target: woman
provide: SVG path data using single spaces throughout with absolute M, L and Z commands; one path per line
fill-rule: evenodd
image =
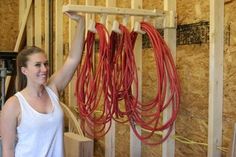
M 19 53 L 17 57 L 17 73 L 18 81 L 16 85 L 17 93 L 8 99 L 2 110 L 1 121 L 1 125 L 2 145 L 3 157 L 64 157 L 63 142 L 63 114 L 59 104 L 59 94 L 67 85 L 71 79 L 81 59 L 83 49 L 84 33 L 84 17 L 80 16 L 75 13 L 65 13 L 71 18 L 77 21 L 77 28 L 75 34 L 75 36 L 70 53 L 61 69 L 57 72 L 48 80 L 48 61 L 44 52 L 40 48 L 34 47 L 26 48 Z

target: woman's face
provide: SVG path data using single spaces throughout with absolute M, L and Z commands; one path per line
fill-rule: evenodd
M 48 74 L 49 69 L 48 62 L 46 55 L 43 53 L 35 53 L 29 56 L 28 55 L 28 60 L 26 64 L 28 66 L 21 68 L 22 73 L 26 75 L 28 84 L 29 83 L 32 82 L 34 84 L 40 84 L 38 85 L 45 84 L 47 82 Z

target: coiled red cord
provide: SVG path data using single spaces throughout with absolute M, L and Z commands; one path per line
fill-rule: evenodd
M 159 33 L 154 27 L 146 22 L 141 22 L 141 29 L 146 32 L 149 39 L 151 43 L 154 53 L 156 63 L 157 85 L 156 83 L 157 93 L 153 100 L 147 103 L 142 103 L 137 100 L 137 105 L 134 114 L 129 118 L 131 123 L 132 128 L 135 134 L 142 142 L 146 144 L 153 145 L 159 144 L 166 140 L 171 132 L 175 120 L 179 109 L 180 99 L 180 86 L 178 77 L 174 62 L 171 54 L 169 49 Z M 153 141 L 147 141 L 153 135 L 155 131 L 162 131 L 168 129 L 167 134 L 164 135 L 161 140 Z M 160 120 L 163 112 L 169 105 L 172 110 L 171 115 L 167 121 L 160 124 Z M 136 130 L 136 125 L 138 125 L 142 128 L 147 130 L 151 132 L 142 135 Z M 133 31 L 131 34 L 131 38 L 134 48 L 136 37 L 137 37 L 137 33 Z M 138 86 L 138 83 L 133 85 Z M 169 95 L 167 93 L 169 88 Z
M 85 47 L 86 51 L 84 61 L 79 70 L 78 71 L 76 87 L 76 94 L 79 111 L 82 121 L 82 127 L 83 131 L 87 133 L 87 135 L 98 138 L 106 134 L 110 128 L 112 116 L 111 110 L 112 106 L 111 101 L 111 77 L 110 64 L 108 59 L 108 43 L 107 39 L 109 36 L 108 32 L 104 26 L 100 23 L 96 23 L 96 29 L 98 34 L 99 40 L 99 44 L 98 63 L 95 65 L 93 65 L 92 54 L 93 56 L 93 49 L 95 41 L 95 33 L 88 31 L 87 36 L 85 43 Z M 98 110 L 102 112 L 96 113 L 95 111 Z M 102 101 L 102 95 L 104 99 Z
M 170 51 L 165 42 L 153 26 L 145 22 L 141 22 L 141 29 L 147 33 L 153 49 L 156 63 L 157 85 L 156 83 L 157 92 L 156 96 L 149 103 L 142 103 L 138 101 L 139 94 L 137 69 L 134 54 L 134 46 L 138 34 L 132 30 L 131 34 L 126 27 L 120 24 L 119 28 L 123 34 L 119 34 L 112 32 L 108 42 L 108 32 L 102 24 L 97 23 L 96 28 L 99 38 L 99 47 L 98 62 L 93 70 L 93 65 L 92 56 L 95 39 L 95 33 L 88 32 L 85 44 L 86 52 L 84 61 L 81 67 L 78 71 L 78 76 L 76 88 L 77 100 L 80 114 L 83 123 L 82 128 L 87 134 L 93 137 L 98 138 L 106 134 L 111 126 L 111 121 L 112 117 L 116 121 L 122 123 L 129 121 L 135 134 L 143 143 L 153 145 L 159 144 L 166 140 L 171 132 L 175 120 L 179 109 L 180 98 L 180 86 L 175 66 Z M 168 107 L 169 105 L 172 110 L 172 114 L 168 120 L 162 124 L 160 124 L 163 111 Z M 168 130 L 166 135 L 161 138 L 163 139 L 152 142 L 150 139 L 156 131 L 162 131 L 164 130 Z M 143 135 L 137 131 L 136 127 L 137 125 L 150 132 L 144 135 Z M 102 114 L 97 114 L 95 110 L 100 110 Z M 170 94 L 166 94 L 168 90 Z
M 113 56 L 111 60 L 113 61 L 111 62 L 112 68 L 112 79 L 113 91 L 113 95 L 112 99 L 113 99 L 114 114 L 113 119 L 118 122 L 123 123 L 127 122 L 129 119 L 128 120 L 128 115 L 132 114 L 133 110 L 132 108 L 134 108 L 124 101 L 126 97 L 130 97 L 129 96 L 132 90 L 131 89 L 132 85 L 134 81 L 138 82 L 137 79 L 137 73 L 134 55 L 132 51 L 133 51 L 130 35 L 129 31 L 124 25 L 120 24 L 119 27 L 121 34 L 118 34 L 114 32 L 111 33 L 110 40 L 110 53 Z M 137 93 L 136 96 L 138 96 Z M 124 102 L 122 103 L 123 100 Z

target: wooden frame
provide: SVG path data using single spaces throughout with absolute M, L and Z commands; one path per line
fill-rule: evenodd
M 116 123 L 113 119 L 112 122 L 109 132 L 105 135 L 105 157 L 115 157 L 115 137 L 116 127 Z M 108 16 L 107 19 L 106 24 L 106 28 L 108 28 L 108 31 L 111 31 L 112 26 L 112 22 L 116 19 L 115 18 L 114 16 Z M 115 7 L 116 5 L 116 0 L 106 0 L 106 6 L 107 8 L 111 7 Z
M 86 6 L 76 5 L 67 5 L 63 6 L 63 11 L 72 11 L 88 13 L 86 22 L 92 14 L 96 13 L 108 15 L 122 15 L 145 16 L 153 16 L 160 17 L 160 16 L 165 18 L 165 27 L 169 28 L 165 33 L 165 38 L 166 36 L 167 43 L 171 43 L 171 50 L 175 52 L 172 52 L 175 58 L 176 44 L 176 40 L 175 36 L 176 34 L 175 25 L 175 17 L 171 16 L 175 11 L 176 3 L 172 3 L 169 1 L 165 1 L 165 11 L 156 11 L 158 10 L 152 11 L 148 10 L 138 9 L 142 5 L 142 1 L 132 0 L 131 3 L 132 9 L 124 8 L 115 8 L 113 3 L 112 7 L 107 5 L 107 7 L 95 6 L 87 6 L 90 1 L 86 1 Z M 114 123 L 105 138 L 106 143 L 105 144 L 105 157 L 115 157 L 115 127 Z M 131 129 L 130 134 L 131 138 L 130 139 L 130 157 L 141 157 L 141 141 L 136 138 Z M 137 54 L 136 56 L 136 60 L 139 71 L 138 72 L 139 78 L 141 78 L 142 72 L 142 55 L 141 38 L 138 38 L 137 42 L 140 44 L 136 44 L 135 50 Z M 164 143 L 164 148 L 163 157 L 174 157 L 174 140 L 170 139 L 165 145 Z M 168 119 L 168 117 L 171 112 L 170 108 L 169 111 L 165 112 L 164 118 Z M 132 17 L 132 25 L 134 25 L 134 20 L 137 20 L 137 17 Z M 141 81 L 139 81 L 139 87 L 143 86 L 142 85 Z M 140 95 L 139 99 L 141 100 L 141 90 L 139 94 Z M 174 130 L 172 134 L 174 136 Z M 108 1 L 105 2 L 108 4 Z M 170 20 L 174 20 L 174 22 L 172 21 Z
M 176 25 L 175 22 L 177 21 L 168 19 L 172 17 L 168 16 L 168 18 L 164 19 L 165 23 L 165 27 L 167 27 L 168 28 L 164 29 L 164 38 L 171 51 L 172 55 L 175 61 L 176 55 L 176 28 L 175 30 Z M 172 138 L 168 138 L 162 145 L 162 157 L 174 157 L 175 155 L 175 140 Z M 176 0 L 164 0 L 164 9 L 165 11 L 174 12 L 176 11 Z M 167 107 L 163 114 L 163 122 L 166 122 L 171 116 L 172 110 L 170 106 L 168 107 Z M 170 136 L 171 137 L 175 135 L 175 125 L 174 125 L 171 133 Z M 165 131 L 164 130 L 163 135 L 167 134 L 167 131 Z M 175 18 L 173 15 L 172 18 Z M 174 29 L 173 27 L 174 25 Z M 172 23 L 173 22 L 175 23 Z
M 50 5 L 49 7 L 50 3 L 48 0 L 45 0 L 44 2 L 45 6 L 44 15 L 45 25 L 44 23 L 45 32 L 44 36 L 45 40 L 44 47 L 45 52 L 47 55 L 49 59 L 50 45 L 49 47 L 50 41 L 49 37 L 50 31 L 50 20 L 49 22 L 50 18 L 49 15 Z
M 73 108 L 74 105 L 76 105 L 76 100 L 74 92 L 74 88 L 76 84 L 75 82 L 76 80 L 76 72 L 69 84 L 69 92 L 68 90 L 69 96 L 69 101 L 68 99 L 69 104 L 68 105 Z M 69 20 L 69 33 L 68 31 L 69 35 L 69 51 L 71 50 L 71 46 L 73 38 L 73 35 L 75 31 L 75 27 L 76 27 L 74 22 L 70 19 Z M 69 0 L 69 4 L 76 4 L 76 0 Z M 69 131 L 71 131 L 70 122 L 69 124 Z
M 33 46 L 34 42 L 34 23 L 33 18 L 34 20 L 33 13 L 34 8 L 32 7 L 31 6 L 29 13 L 27 21 L 26 32 L 27 46 Z M 33 7 L 33 2 L 34 3 L 33 1 L 31 4 L 29 4 L 29 1 L 27 1 L 27 6 L 30 5 L 32 4 Z
M 72 10 L 75 11 L 87 13 L 100 14 L 107 14 L 112 15 L 110 14 L 117 15 L 122 15 L 139 16 L 151 16 L 155 17 L 160 16 L 164 16 L 165 12 L 160 10 L 151 10 L 153 11 L 143 9 L 133 8 L 131 9 L 127 8 L 107 7 L 97 6 L 85 5 L 87 6 L 81 5 L 66 5 L 64 6 L 63 7 L 63 12 L 70 11 Z
M 35 38 L 35 46 L 37 46 L 41 48 L 42 46 L 42 28 L 41 24 L 42 20 L 42 5 L 41 0 L 34 0 L 34 8 L 35 12 L 34 17 L 34 24 L 35 24 L 34 26 L 35 30 L 34 28 Z
M 52 53 L 54 53 L 53 57 L 54 55 L 55 65 L 55 71 L 59 69 L 62 66 L 63 62 L 63 14 L 62 12 L 63 0 L 56 0 L 55 2 L 56 8 L 56 19 L 55 23 L 56 21 L 55 30 L 56 28 L 55 33 L 56 33 L 55 36 L 55 51 Z
M 142 102 L 142 37 L 139 35 L 136 40 L 136 43 L 134 48 L 135 54 L 135 59 L 138 71 L 138 79 L 139 77 L 138 87 L 139 91 L 138 96 L 139 101 Z M 133 157 L 141 157 L 142 152 L 141 151 L 142 144 L 141 142 L 136 136 L 133 132 L 131 125 L 130 128 L 130 156 Z M 131 9 L 135 9 L 142 8 L 142 0 L 131 0 Z M 140 21 L 142 20 L 141 17 L 131 17 L 131 26 L 133 29 L 136 21 Z M 138 126 L 136 126 L 136 130 L 141 134 L 141 128 Z M 162 12 L 161 10 L 160 12 Z M 163 16 L 162 14 L 161 16 Z
M 222 143 L 222 117 L 223 95 L 223 65 L 224 43 L 224 1 L 220 0 L 210 0 L 210 35 L 209 33 L 210 39 L 210 45 L 209 76 L 209 98 L 208 131 L 208 157 L 221 157 L 221 151 L 216 147 L 221 147 Z

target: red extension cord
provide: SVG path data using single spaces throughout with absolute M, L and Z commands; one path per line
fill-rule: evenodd
M 86 51 L 84 61 L 83 63 L 78 71 L 78 75 L 76 87 L 77 104 L 78 104 L 79 111 L 82 121 L 82 129 L 90 136 L 97 138 L 104 136 L 108 132 L 111 125 L 111 117 L 112 119 L 111 106 L 112 108 L 110 97 L 111 99 L 111 92 L 109 91 L 111 87 L 111 77 L 108 59 L 108 44 L 107 37 L 109 37 L 108 32 L 105 27 L 101 24 L 97 22 L 96 28 L 99 38 L 99 44 L 98 63 L 94 66 L 93 59 L 93 48 L 95 41 L 95 33 L 91 32 L 87 32 L 87 38 L 85 42 L 85 47 Z M 95 113 L 96 110 L 100 110 L 102 113 Z M 104 99 L 101 100 L 102 95 Z
M 152 46 L 154 53 L 156 63 L 157 85 L 156 83 L 157 92 L 156 97 L 148 103 L 142 103 L 138 101 L 134 114 L 130 117 L 131 121 L 131 125 L 133 130 L 135 134 L 142 142 L 146 144 L 153 145 L 159 144 L 166 140 L 171 132 L 173 125 L 177 115 L 179 109 L 180 99 L 180 86 L 174 62 L 169 49 L 159 33 L 153 26 L 146 22 L 141 22 L 141 27 L 142 31 L 146 32 Z M 153 135 L 155 131 L 162 131 L 166 130 L 167 128 L 167 132 L 162 138 L 162 139 L 155 142 L 147 140 Z M 169 105 L 172 110 L 171 117 L 170 115 L 169 119 L 165 122 L 160 121 L 163 112 Z M 151 132 L 144 134 L 146 135 L 141 135 L 136 129 L 135 125 L 139 125 L 142 128 L 147 130 Z M 133 31 L 131 34 L 131 38 L 133 47 L 134 47 L 136 38 L 137 37 L 137 33 Z M 133 85 L 138 86 L 138 83 Z M 166 93 L 169 91 L 169 94 Z M 162 124 L 159 123 L 162 122 Z
M 157 92 L 156 96 L 149 103 L 142 103 L 138 101 L 139 94 L 138 83 L 138 77 L 134 54 L 134 46 L 138 34 L 132 30 L 131 34 L 126 27 L 120 24 L 119 28 L 122 33 L 118 34 L 114 32 L 111 33 L 110 38 L 107 29 L 101 24 L 97 23 L 96 28 L 99 39 L 99 45 L 98 62 L 94 65 L 92 58 L 93 48 L 95 41 L 95 33 L 89 32 L 87 34 L 87 38 L 85 42 L 85 47 L 86 51 L 84 60 L 78 72 L 78 75 L 76 87 L 76 94 L 79 111 L 83 124 L 81 125 L 83 130 L 90 136 L 97 138 L 104 136 L 109 130 L 112 119 L 120 123 L 128 122 L 129 121 L 135 134 L 143 143 L 151 145 L 159 144 L 166 140 L 171 132 L 175 120 L 179 109 L 180 98 L 180 87 L 175 66 L 170 51 L 165 42 L 155 28 L 146 22 L 141 22 L 141 29 L 146 32 L 153 48 L 156 63 L 157 85 L 156 83 Z M 170 105 L 172 111 L 171 115 L 167 121 L 163 123 L 161 119 L 163 111 Z M 150 139 L 156 131 L 163 131 L 167 129 L 167 134 L 164 135 L 161 140 L 153 141 Z M 144 129 L 149 131 L 143 135 L 136 130 L 137 125 Z M 98 109 L 102 113 L 95 113 Z M 125 104 L 122 106 L 122 100 Z M 166 94 L 168 90 L 170 94 Z

